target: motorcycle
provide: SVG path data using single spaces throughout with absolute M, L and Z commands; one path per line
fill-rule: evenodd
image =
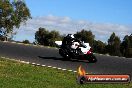
M 65 59 L 74 59 L 81 60 L 85 61 L 85 60 L 89 62 L 97 62 L 97 60 L 95 56 L 92 51 L 92 49 L 89 44 L 90 43 L 86 43 L 73 41 L 71 46 L 62 46 L 62 41 L 55 41 L 56 45 L 58 45 L 59 49 L 59 54 Z

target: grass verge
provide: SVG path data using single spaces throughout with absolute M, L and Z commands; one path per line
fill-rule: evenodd
M 59 70 L 52 68 L 36 66 L 33 66 L 29 64 L 25 64 L 18 62 L 5 59 L 0 58 L 0 88 L 132 88 L 132 83 L 128 84 L 87 84 L 81 85 L 77 83 L 76 82 L 76 73 L 64 71 Z

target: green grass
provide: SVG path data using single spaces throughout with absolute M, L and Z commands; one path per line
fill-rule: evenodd
M 34 66 L 27 64 L 20 63 L 18 62 L 0 58 L 0 88 L 132 88 L 132 84 L 87 84 L 81 85 L 77 83 L 76 82 L 76 75 L 78 74 L 71 72 L 63 71 L 52 68 L 36 66 Z

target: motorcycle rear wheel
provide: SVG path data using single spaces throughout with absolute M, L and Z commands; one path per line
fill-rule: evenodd
M 88 54 L 90 55 L 87 54 L 83 56 L 85 57 L 84 58 L 90 62 L 94 63 L 98 61 L 97 60 L 96 57 L 92 54 Z
M 70 58 L 70 57 L 65 50 L 61 49 L 59 49 L 59 53 L 65 60 L 69 60 Z

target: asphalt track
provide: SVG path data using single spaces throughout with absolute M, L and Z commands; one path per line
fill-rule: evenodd
M 5 42 L 0 42 L 0 56 L 12 58 L 14 58 L 18 60 L 22 60 L 27 61 L 34 63 L 38 63 L 38 64 L 57 67 L 65 69 L 70 69 L 76 71 L 79 66 L 82 65 L 82 66 L 86 71 L 87 73 L 98 74 L 130 74 L 132 79 L 132 58 L 112 57 L 114 56 L 97 55 L 99 54 L 97 54 L 95 55 L 98 60 L 96 63 L 90 63 L 83 61 L 73 60 L 69 60 L 65 61 L 58 53 L 58 49 L 53 48 L 41 47 L 37 47 L 29 45 L 25 45 L 13 43 Z

